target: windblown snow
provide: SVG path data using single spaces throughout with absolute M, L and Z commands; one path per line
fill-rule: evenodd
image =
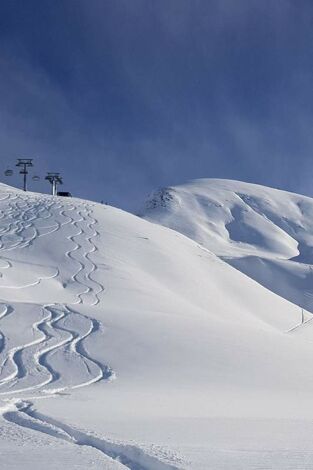
M 140 217 L 112 207 L 77 199 L 22 192 L 4 185 L 0 186 L 0 389 L 1 424 L 0 464 L 3 469 L 121 469 L 146 470 L 193 469 L 285 469 L 313 469 L 313 450 L 311 444 L 312 419 L 313 295 L 313 199 L 256 185 L 224 180 L 198 180 L 182 186 L 163 189 L 152 195 Z

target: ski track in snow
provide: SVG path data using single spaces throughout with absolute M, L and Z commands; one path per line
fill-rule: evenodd
M 50 435 L 58 439 L 62 439 L 75 445 L 88 446 L 106 456 L 117 460 L 128 469 L 137 470 L 174 470 L 178 467 L 165 463 L 134 445 L 116 443 L 94 436 L 42 415 L 33 409 L 33 403 L 28 399 L 33 392 L 40 393 L 39 397 L 47 397 L 104 380 L 112 380 L 115 376 L 110 367 L 91 357 L 84 345 L 86 339 L 100 330 L 101 326 L 98 321 L 74 310 L 71 306 L 54 304 L 39 306 L 38 319 L 29 326 L 32 335 L 29 341 L 17 344 L 6 334 L 4 321 L 11 317 L 18 321 L 23 314 L 23 305 L 15 307 L 4 303 L 0 307 L 0 325 L 3 325 L 0 335 L 0 396 L 3 402 L 9 401 L 11 408 L 8 412 L 6 406 L 0 411 L 4 419 L 19 426 Z M 77 295 L 76 304 L 94 306 L 100 304 L 100 295 L 105 292 L 105 287 L 94 278 L 94 274 L 98 269 L 91 256 L 99 250 L 95 242 L 100 233 L 96 230 L 97 223 L 90 205 L 69 203 L 61 204 L 58 199 L 37 196 L 27 197 L 9 193 L 0 198 L 0 202 L 6 203 L 5 210 L 0 210 L 0 271 L 14 269 L 14 262 L 4 256 L 9 256 L 11 251 L 30 247 L 37 239 L 59 231 L 67 225 L 71 228 L 71 233 L 65 236 L 73 247 L 64 253 L 72 265 L 77 267 L 70 280 L 81 287 Z M 79 368 L 79 372 L 72 381 L 68 376 L 68 365 L 62 370 L 63 361 L 52 361 L 58 355 L 65 359 L 65 365 L 69 360 L 73 367 Z M 17 287 L 12 285 L 1 287 L 13 289 L 25 288 L 39 284 L 43 280 L 59 276 L 59 269 L 52 276 L 40 277 L 32 283 Z M 56 216 L 52 225 L 37 226 L 38 221 L 48 222 L 56 212 L 64 220 L 60 222 Z
M 103 379 L 111 379 L 113 374 L 109 367 L 92 358 L 84 348 L 84 340 L 100 329 L 97 321 L 66 307 L 44 306 L 43 310 L 45 315 L 31 326 L 35 335 L 34 339 L 27 343 L 13 347 L 7 350 L 5 343 L 0 355 L 0 396 L 5 396 L 23 392 L 31 392 L 42 388 L 44 393 L 54 393 L 85 386 Z M 66 374 L 60 370 L 56 370 L 50 363 L 49 359 L 58 352 L 69 358 L 74 358 L 80 363 L 80 382 L 66 384 Z M 66 325 L 66 322 L 78 316 L 83 322 L 82 328 L 78 330 Z M 81 380 L 84 375 L 86 380 Z M 6 337 L 2 333 L 2 338 Z M 50 388 L 51 383 L 54 388 Z
M 70 306 L 44 305 L 39 319 L 30 326 L 34 335 L 29 342 L 11 346 L 5 334 L 1 332 L 0 367 L 0 395 L 4 395 L 25 392 L 44 388 L 44 393 L 49 393 L 48 387 L 52 384 L 57 385 L 59 390 L 78 388 L 105 379 L 113 378 L 114 374 L 110 368 L 89 356 L 84 346 L 84 340 L 101 329 L 97 321 L 71 309 Z M 76 205 L 71 203 L 60 204 L 58 200 L 39 197 L 30 200 L 21 196 L 8 196 L 0 199 L 7 203 L 5 210 L 1 211 L 3 227 L 0 234 L 0 253 L 28 247 L 38 238 L 60 230 L 65 225 L 72 225 L 71 234 L 65 237 L 75 246 L 65 254 L 74 266 L 79 265 L 71 280 L 81 286 L 76 303 L 93 306 L 100 302 L 99 294 L 104 291 L 104 287 L 92 278 L 91 274 L 97 269 L 90 256 L 97 248 L 93 240 L 99 234 L 93 227 L 98 222 L 91 216 L 92 210 L 85 204 Z M 78 375 L 82 377 L 87 376 L 85 381 L 66 384 L 66 375 L 52 367 L 50 360 L 56 353 L 83 365 L 84 374 Z M 55 215 L 63 217 L 61 222 L 55 217 L 55 223 L 46 230 L 45 226 L 42 234 L 36 225 L 37 220 L 47 220 L 53 217 L 53 210 Z M 59 269 L 50 277 L 40 277 L 32 283 L 17 287 L 13 285 L 3 287 L 13 289 L 30 287 L 38 284 L 43 279 L 48 279 L 59 276 Z M 1 321 L 10 313 L 15 314 L 15 307 L 3 304 L 0 316 Z M 0 268 L 5 269 L 14 268 L 13 263 L 6 259 L 1 259 L 4 263 Z M 82 325 L 80 329 L 75 330 L 75 320 L 71 322 L 72 328 L 66 324 L 75 317 Z M 75 213 L 76 217 L 68 214 Z
M 105 290 L 103 286 L 92 278 L 91 275 L 98 269 L 90 257 L 91 254 L 96 252 L 98 249 L 93 240 L 100 234 L 93 227 L 97 222 L 92 216 L 92 211 L 88 208 L 87 208 L 76 211 L 80 218 L 75 220 L 75 219 L 63 211 L 63 215 L 67 215 L 70 220 L 68 222 L 76 229 L 76 233 L 72 234 L 66 238 L 74 245 L 72 249 L 66 252 L 65 255 L 71 260 L 75 262 L 78 266 L 76 273 L 72 277 L 72 281 L 79 283 L 83 289 L 77 296 L 77 303 L 80 304 L 97 305 L 100 301 L 99 295 Z M 88 250 L 84 249 L 79 240 L 81 237 L 89 246 Z M 86 230 L 91 232 L 88 236 Z
M 100 324 L 95 320 L 64 305 L 44 305 L 39 319 L 30 326 L 33 336 L 30 341 L 22 344 L 12 344 L 2 330 L 0 334 L 1 341 L 0 358 L 0 396 L 41 389 L 48 394 L 52 384 L 62 390 L 77 388 L 105 379 L 112 379 L 114 375 L 112 370 L 91 357 L 84 346 L 84 340 L 100 330 Z M 73 266 L 77 265 L 71 280 L 81 287 L 75 303 L 93 306 L 100 302 L 99 294 L 104 291 L 104 287 L 91 277 L 97 268 L 90 255 L 98 250 L 93 239 L 99 235 L 94 227 L 98 222 L 92 217 L 92 211 L 87 204 L 60 203 L 56 198 L 26 197 L 8 194 L 0 199 L 6 202 L 6 206 L 0 215 L 3 226 L 0 232 L 0 254 L 28 247 L 38 238 L 60 230 L 65 225 L 71 225 L 71 233 L 65 237 L 72 243 L 73 248 L 65 253 Z M 58 353 L 70 360 L 74 360 L 77 367 L 78 362 L 85 373 L 78 376 L 86 379 L 79 382 L 66 383 L 66 374 L 51 365 L 51 360 Z M 50 279 L 59 275 L 58 268 L 52 276 L 40 277 L 33 282 L 22 286 L 6 285 L 1 288 L 10 289 L 24 288 L 36 285 L 44 279 Z M 61 223 L 56 216 L 54 225 L 43 226 L 43 234 L 36 225 L 36 221 L 50 219 L 54 215 L 63 217 Z M 2 304 L 1 321 L 9 314 L 22 315 L 24 312 L 16 312 L 13 306 Z M 0 269 L 5 270 L 14 268 L 14 262 L 0 258 L 3 263 Z M 75 328 L 75 321 L 79 320 L 80 328 Z M 67 326 L 71 319 L 71 326 Z
M 132 444 L 127 444 L 110 441 L 77 429 L 52 418 L 44 415 L 33 409 L 33 405 L 28 402 L 19 401 L 10 403 L 4 407 L 2 414 L 3 418 L 7 421 L 26 428 L 46 434 L 55 438 L 60 439 L 75 445 L 83 446 L 87 446 L 119 462 L 128 469 L 135 470 L 178 470 L 180 467 L 160 460 L 156 457 L 147 453 L 142 449 Z

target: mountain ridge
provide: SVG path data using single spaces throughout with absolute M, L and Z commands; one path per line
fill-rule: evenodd
M 269 289 L 306 309 L 312 311 L 313 305 L 311 301 L 312 291 L 310 282 L 313 258 L 313 226 L 311 222 L 313 214 L 313 200 L 307 196 L 252 184 L 227 180 L 205 179 L 195 181 L 155 193 L 148 201 L 143 217 L 148 220 L 163 224 L 186 235 L 195 240 L 232 265 Z M 281 277 L 285 278 L 283 282 L 278 282 Z M 299 288 L 295 290 L 295 280 Z

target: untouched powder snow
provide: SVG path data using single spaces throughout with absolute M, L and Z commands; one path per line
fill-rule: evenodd
M 191 184 L 158 192 L 148 203 L 144 219 L 114 208 L 86 201 L 22 192 L 4 185 L 0 185 L 0 466 L 6 469 L 124 469 L 141 470 L 210 469 L 312 469 L 313 450 L 311 445 L 312 417 L 311 397 L 313 391 L 310 263 L 312 230 L 310 217 L 313 201 L 304 197 L 243 183 L 213 180 L 202 180 Z
M 185 185 L 164 189 L 157 192 L 148 200 L 143 214 L 146 219 L 157 222 L 180 232 L 191 238 L 266 287 L 281 296 L 313 313 L 313 199 L 303 196 L 257 185 L 235 181 L 207 179 L 193 181 Z

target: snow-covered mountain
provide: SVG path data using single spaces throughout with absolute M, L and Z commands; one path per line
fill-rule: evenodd
M 185 185 L 159 190 L 148 199 L 143 215 L 148 220 L 160 223 L 184 234 L 277 294 L 313 313 L 313 199 L 296 194 L 252 184 L 226 180 L 204 179 L 191 182 Z
M 21 469 L 126 469 L 141 470 L 200 469 L 310 468 L 312 453 L 310 439 L 312 412 L 310 406 L 313 389 L 311 329 L 311 248 L 313 244 L 312 199 L 259 186 L 220 180 L 201 180 L 182 186 L 159 191 L 149 201 L 142 218 L 115 208 L 86 201 L 23 192 L 0 185 L 0 377 L 1 424 L 0 468 Z

